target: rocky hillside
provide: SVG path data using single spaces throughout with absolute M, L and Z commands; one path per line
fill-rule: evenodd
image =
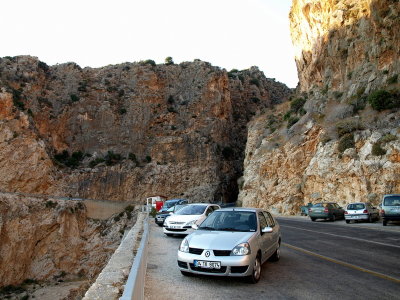
M 256 115 L 269 110 L 273 105 L 286 99 L 291 92 L 286 86 L 267 78 L 255 67 L 244 71 L 233 70 L 229 72 L 198 60 L 177 65 L 170 61 L 162 65 L 156 65 L 152 60 L 104 67 L 99 69 L 81 68 L 73 63 L 49 66 L 32 56 L 0 58 L 0 186 L 0 190 L 11 192 L 16 191 L 88 198 L 134 201 L 140 203 L 149 195 L 160 194 L 170 197 L 185 197 L 193 201 L 235 201 L 238 193 L 237 178 L 242 175 L 244 152 L 247 136 L 247 122 Z
M 0 193 L 0 287 L 10 285 L 17 285 L 27 279 L 44 280 L 62 280 L 93 279 L 102 269 L 118 246 L 125 229 L 135 224 L 137 211 L 128 210 L 112 218 L 102 221 L 87 218 L 86 206 L 81 201 L 68 201 L 49 198 L 37 198 Z
M 241 181 L 240 201 L 245 205 L 267 207 L 278 213 L 298 213 L 298 207 L 309 202 L 332 201 L 344 204 L 354 201 L 371 201 L 377 205 L 384 193 L 400 193 L 400 77 L 400 1 L 347 0 L 331 1 L 294 0 L 290 14 L 292 40 L 296 50 L 296 60 L 300 82 L 297 92 L 290 102 L 277 106 L 273 111 L 259 116 L 250 122 L 244 176 Z

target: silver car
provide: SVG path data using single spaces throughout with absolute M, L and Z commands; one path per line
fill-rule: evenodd
M 223 208 L 215 211 L 210 215 L 198 226 L 196 231 L 186 237 L 182 242 L 178 251 L 178 267 L 183 275 L 198 274 L 218 276 L 230 276 L 247 277 L 251 283 L 255 283 L 259 281 L 261 273 L 261 265 L 269 259 L 273 261 L 279 260 L 280 256 L 281 233 L 279 225 L 270 213 L 261 209 L 251 208 Z
M 347 205 L 345 213 L 345 219 L 347 224 L 349 224 L 351 220 L 352 221 L 366 221 L 370 222 L 370 223 L 374 221 L 379 220 L 379 210 L 375 207 L 373 206 L 369 203 L 361 202 L 357 202 L 359 203 L 351 203 Z

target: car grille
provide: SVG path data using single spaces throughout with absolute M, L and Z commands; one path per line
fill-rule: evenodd
M 196 248 L 190 248 L 189 246 L 189 253 L 199 255 L 201 255 L 204 249 Z
M 178 266 L 181 268 L 188 269 L 187 263 L 185 262 L 179 261 L 178 259 Z
M 190 263 L 190 268 L 195 271 L 207 273 L 225 273 L 227 268 L 226 266 L 221 266 L 221 269 L 207 269 L 196 267 L 195 268 L 194 264 Z
M 213 250 L 215 256 L 230 256 L 231 250 Z
M 187 230 L 188 229 L 180 229 L 166 228 L 166 227 L 164 228 L 168 231 L 175 232 L 183 232 Z
M 247 271 L 248 267 L 249 266 L 232 266 L 231 269 L 231 273 L 245 273 Z

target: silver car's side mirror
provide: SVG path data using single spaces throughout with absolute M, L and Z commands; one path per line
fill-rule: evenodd
M 192 226 L 192 229 L 197 230 L 198 229 L 198 225 L 194 223 Z
M 273 228 L 269 227 L 265 227 L 262 229 L 262 233 L 271 233 L 273 230 Z

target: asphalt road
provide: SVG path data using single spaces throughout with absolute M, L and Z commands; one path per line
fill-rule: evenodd
M 148 263 L 145 287 L 145 295 L 146 299 L 242 299 L 391 299 L 400 299 L 400 224 L 384 227 L 380 224 L 346 224 L 342 221 L 336 222 L 312 222 L 306 218 L 278 218 L 282 233 L 283 246 L 280 261 L 275 263 L 267 262 L 263 265 L 260 283 L 250 285 L 239 278 L 231 278 L 204 276 L 186 277 L 181 275 L 176 262 L 178 250 L 182 237 L 166 237 L 162 232 L 162 228 L 151 222 Z

